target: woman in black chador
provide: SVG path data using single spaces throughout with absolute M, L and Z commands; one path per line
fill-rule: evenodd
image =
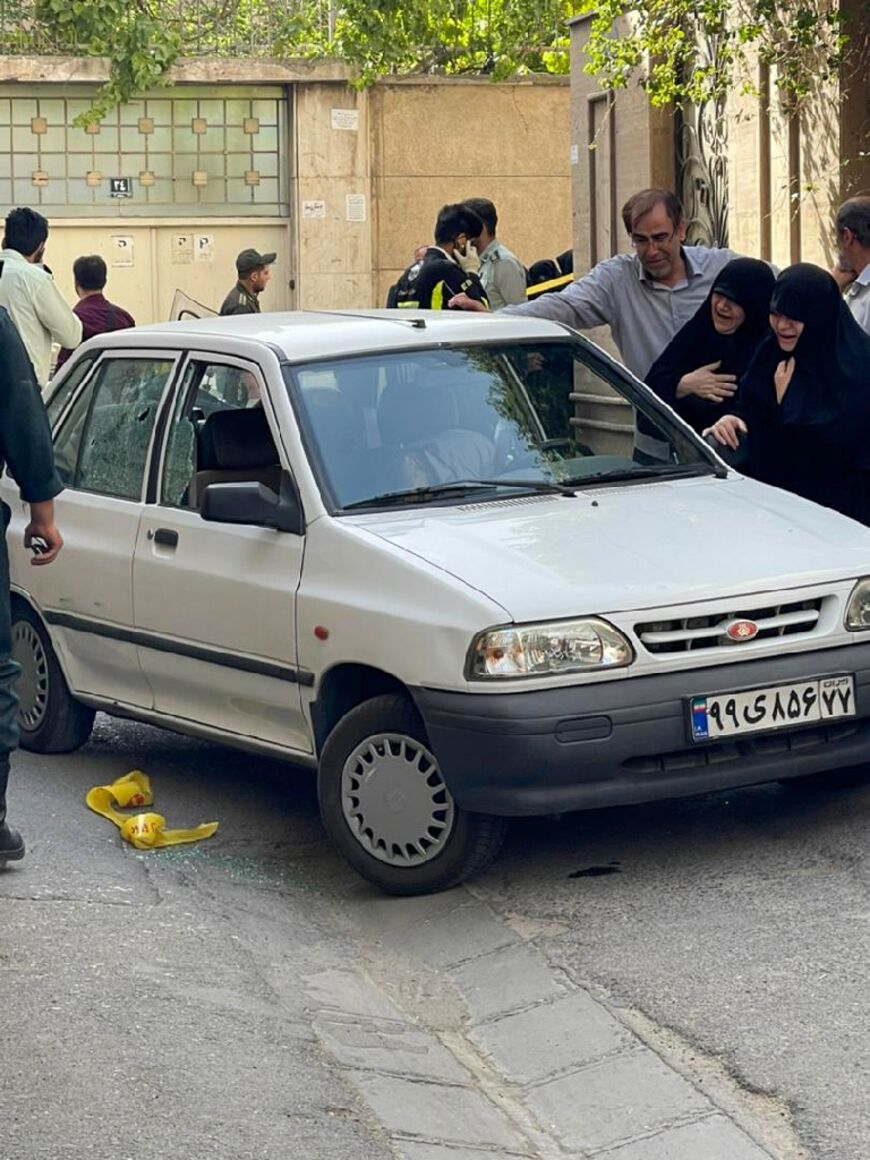
M 767 332 L 769 306 L 775 279 L 769 265 L 756 259 L 742 258 L 729 262 L 717 276 L 709 296 L 691 319 L 684 325 L 651 368 L 646 381 L 650 387 L 699 433 L 711 426 L 724 414 L 732 410 L 738 380 L 746 370 L 758 344 Z
M 747 474 L 870 524 L 870 337 L 862 330 L 843 301 L 833 277 L 817 266 L 801 263 L 788 268 L 777 279 L 770 305 L 770 331 L 760 344 L 740 385 L 734 407 L 711 427 L 711 434 L 724 446 L 735 449 L 748 434 Z

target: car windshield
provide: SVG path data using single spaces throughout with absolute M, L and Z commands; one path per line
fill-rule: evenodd
M 570 494 L 567 484 L 584 487 L 717 471 L 712 455 L 633 381 L 603 359 L 598 363 L 581 344 L 570 341 L 485 345 L 385 353 L 285 368 L 287 387 L 299 416 L 315 470 L 337 509 L 393 506 L 403 503 L 457 503 L 473 498 L 509 497 L 553 483 L 552 492 Z

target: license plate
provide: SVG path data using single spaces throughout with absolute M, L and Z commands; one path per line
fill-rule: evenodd
M 794 727 L 813 722 L 855 716 L 854 678 L 849 674 L 733 693 L 693 697 L 690 702 L 691 733 L 694 741 L 703 741 L 758 732 Z

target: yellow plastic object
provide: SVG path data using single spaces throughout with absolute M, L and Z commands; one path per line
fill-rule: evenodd
M 113 822 L 119 828 L 123 839 L 138 849 L 158 848 L 201 840 L 212 836 L 218 829 L 218 822 L 205 823 L 190 829 L 165 830 L 166 819 L 157 813 L 122 814 L 114 807 L 149 806 L 153 804 L 150 779 L 145 773 L 135 770 L 114 781 L 111 785 L 94 787 L 86 794 L 86 803 L 91 810 Z

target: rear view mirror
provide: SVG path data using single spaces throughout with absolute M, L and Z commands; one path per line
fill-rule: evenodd
M 205 488 L 200 507 L 201 517 L 206 521 L 273 528 L 278 531 L 300 534 L 304 531 L 304 520 L 299 500 L 292 479 L 284 472 L 280 496 L 260 482 L 240 482 L 211 484 Z

